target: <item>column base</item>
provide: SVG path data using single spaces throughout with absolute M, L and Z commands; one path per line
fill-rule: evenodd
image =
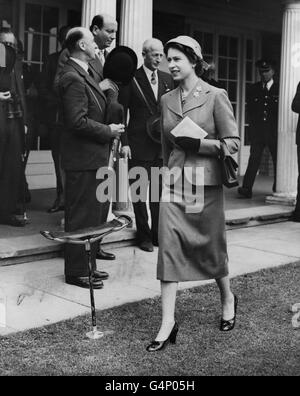
M 269 204 L 273 204 L 289 206 L 295 206 L 296 204 L 296 193 L 289 193 L 291 194 L 283 193 L 274 193 L 273 195 L 269 196 L 267 196 L 265 202 Z

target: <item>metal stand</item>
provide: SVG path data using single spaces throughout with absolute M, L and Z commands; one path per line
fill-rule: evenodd
M 23 166 L 22 172 L 23 170 L 22 177 L 22 190 L 23 200 L 22 205 L 23 219 L 25 223 L 25 224 L 29 224 L 30 220 L 27 215 L 26 206 L 26 176 L 25 171 L 26 173 L 26 168 L 29 156 L 29 151 L 27 147 L 27 135 L 28 131 L 26 130 L 25 129 L 24 136 L 24 140 L 23 145 L 24 143 L 24 149 L 22 155 L 22 168 Z
M 92 331 L 87 333 L 86 335 L 89 339 L 93 340 L 97 340 L 103 337 L 105 333 L 98 331 L 97 327 L 97 323 L 96 312 L 94 295 L 93 282 L 93 273 L 91 257 L 91 244 L 90 239 L 88 239 L 85 244 L 85 249 L 87 254 L 89 270 L 89 274 L 90 296 L 91 307 L 92 323 Z
M 56 232 L 42 231 L 41 235 L 50 240 L 62 243 L 67 243 L 77 245 L 84 245 L 87 257 L 89 273 L 90 298 L 92 321 L 92 331 L 86 333 L 86 337 L 92 340 L 97 340 L 101 338 L 106 334 L 111 334 L 111 332 L 100 332 L 97 327 L 97 322 L 93 283 L 93 270 L 91 256 L 91 248 L 94 243 L 98 244 L 108 235 L 114 232 L 118 232 L 131 225 L 132 221 L 130 217 L 123 215 L 97 228 L 91 228 L 68 233 L 66 232 Z
M 23 153 L 22 158 L 23 172 L 22 176 L 23 180 L 22 182 L 23 186 L 23 200 L 22 205 L 23 219 L 26 224 L 30 223 L 29 222 L 29 219 L 27 215 L 26 206 L 26 174 L 25 176 L 27 162 L 28 158 L 28 155 L 26 154 L 24 155 Z

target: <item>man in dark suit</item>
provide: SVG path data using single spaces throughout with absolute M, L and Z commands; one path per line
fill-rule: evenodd
M 278 107 L 279 85 L 274 80 L 274 66 L 271 61 L 263 60 L 259 60 L 256 65 L 259 69 L 262 81 L 252 85 L 249 89 L 247 97 L 247 107 L 249 122 L 250 143 L 251 143 L 249 163 L 247 169 L 243 182 L 243 186 L 238 189 L 238 193 L 245 198 L 252 198 L 252 190 L 261 161 L 262 156 L 265 148 L 268 147 L 272 157 L 274 168 L 274 180 L 273 191 L 276 192 L 276 176 L 277 154 L 278 124 Z
M 56 199 L 52 206 L 48 211 L 48 213 L 53 213 L 64 210 L 64 198 L 63 177 L 61 167 L 61 159 L 60 150 L 61 136 L 63 128 L 63 124 L 61 119 L 59 99 L 54 89 L 54 81 L 58 65 L 58 61 L 64 47 L 64 43 L 68 32 L 71 28 L 67 26 L 63 26 L 59 31 L 58 38 L 60 44 L 62 48 L 61 50 L 48 56 L 45 62 L 40 83 L 40 96 L 43 101 L 45 111 L 44 114 L 44 121 L 48 128 L 52 155 L 54 163 L 56 176 Z
M 162 168 L 162 160 L 161 145 L 153 140 L 147 133 L 146 123 L 151 114 L 159 114 L 160 97 L 167 92 L 173 89 L 173 81 L 170 75 L 164 72 L 158 70 L 164 55 L 162 41 L 155 39 L 148 39 L 143 46 L 143 52 L 144 64 L 136 73 L 136 82 L 134 81 L 120 92 L 119 101 L 123 104 L 125 111 L 125 115 L 129 110 L 130 120 L 126 132 L 122 138 L 124 156 L 130 159 L 129 164 L 130 169 L 137 167 L 143 168 L 147 171 L 149 183 L 149 198 L 153 188 L 158 188 L 159 180 L 151 180 L 151 167 Z M 158 245 L 158 236 L 159 202 L 151 202 L 150 198 L 150 203 L 151 221 L 152 225 L 150 230 L 148 222 L 148 216 L 146 202 L 134 202 L 133 205 L 135 214 L 137 230 L 137 241 L 141 249 L 149 252 L 153 252 L 153 245 Z M 139 90 L 139 86 L 148 103 L 148 106 Z M 131 185 L 135 180 L 130 180 Z
M 1 58 L 0 75 L 0 224 L 21 227 L 25 226 L 25 221 L 20 219 L 16 216 L 18 200 L 20 196 L 20 191 L 24 185 L 25 178 L 23 166 L 22 155 L 24 151 L 24 138 L 26 129 L 25 124 L 26 113 L 25 98 L 21 63 L 18 57 L 17 41 L 14 35 L 11 31 L 5 29 L 0 31 L 0 40 L 3 57 Z
M 110 48 L 114 41 L 115 41 L 118 28 L 118 24 L 116 20 L 112 16 L 105 14 L 99 14 L 94 17 L 92 21 L 90 29 L 94 37 L 96 43 L 99 49 L 96 58 L 90 62 L 90 66 L 93 71 L 94 76 L 95 80 L 99 83 L 101 89 L 105 92 L 111 89 L 118 90 L 116 85 L 112 81 L 108 79 L 104 79 L 103 74 L 103 69 L 105 62 L 106 57 L 108 53 L 106 49 Z
M 93 77 L 100 87 L 103 92 L 110 90 L 118 90 L 117 86 L 110 80 L 103 77 L 103 68 L 107 54 L 107 50 L 112 44 L 116 38 L 116 34 L 118 29 L 118 24 L 114 17 L 106 14 L 99 14 L 94 17 L 91 24 L 90 29 L 93 35 L 98 48 L 95 59 L 91 60 L 90 63 L 91 72 Z M 57 71 L 55 78 L 54 86 L 57 85 L 60 78 L 61 72 L 70 55 L 67 47 L 59 56 Z
M 105 58 L 107 54 L 107 50 L 112 44 L 116 37 L 116 33 L 118 28 L 118 24 L 114 17 L 106 14 L 99 14 L 94 17 L 91 24 L 90 30 L 98 47 L 95 58 L 91 60 L 89 64 L 91 75 L 99 86 L 101 90 L 105 93 L 107 97 L 114 97 L 118 95 L 118 87 L 109 79 L 104 79 L 103 74 L 103 67 L 105 62 Z M 63 68 L 70 56 L 68 49 L 67 48 L 60 54 L 58 65 L 56 76 L 55 75 L 54 87 L 57 87 Z M 97 259 L 108 260 L 114 260 L 116 255 L 103 251 L 99 244 L 99 250 L 97 254 Z M 108 215 L 110 204 L 108 201 L 102 208 L 104 221 L 106 221 Z
M 299 118 L 296 135 L 297 152 L 298 158 L 298 189 L 296 206 L 292 219 L 296 222 L 300 222 L 300 116 Z M 292 106 L 292 110 L 297 113 L 300 114 L 300 83 L 299 83 L 296 94 L 293 101 Z
M 62 164 L 66 174 L 65 195 L 65 231 L 75 231 L 82 228 L 97 226 L 105 222 L 102 204 L 96 200 L 96 192 L 98 185 L 96 178 L 97 169 L 108 166 L 110 141 L 124 132 L 124 125 L 118 124 L 105 125 L 105 119 L 107 102 L 106 97 L 91 75 L 92 73 L 89 67 L 89 62 L 95 58 L 96 45 L 92 33 L 84 28 L 74 28 L 67 34 L 66 45 L 70 53 L 70 57 L 63 70 L 59 83 L 59 91 L 62 102 L 65 127 L 62 137 Z M 88 288 L 88 265 L 84 249 L 80 247 L 67 245 L 65 252 L 65 274 L 67 283 Z M 97 247 L 94 246 L 91 253 L 94 272 L 94 288 L 99 289 L 103 287 L 102 279 L 107 278 L 108 274 L 96 270 L 96 261 Z

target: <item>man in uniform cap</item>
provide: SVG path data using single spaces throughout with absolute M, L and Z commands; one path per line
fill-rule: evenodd
M 61 141 L 61 137 L 63 130 L 63 123 L 60 111 L 61 105 L 57 94 L 54 89 L 54 81 L 58 65 L 59 58 L 64 49 L 64 45 L 68 32 L 72 28 L 68 26 L 64 26 L 59 29 L 58 40 L 62 48 L 61 50 L 49 55 L 46 60 L 44 65 L 39 89 L 40 91 L 40 96 L 43 102 L 45 110 L 44 119 L 49 131 L 50 142 L 51 150 L 55 168 L 56 180 L 56 200 L 48 211 L 48 213 L 55 213 L 64 209 L 64 190 L 63 173 L 61 167 L 61 155 L 60 151 Z
M 0 224 L 16 227 L 21 227 L 25 226 L 25 221 L 16 216 L 18 200 L 22 184 L 25 180 L 22 157 L 24 149 L 24 137 L 26 128 L 24 123 L 26 116 L 25 95 L 21 64 L 18 55 L 17 41 L 13 32 L 8 29 L 0 29 L 0 43 L 2 49 L 0 67 Z
M 300 222 L 300 117 L 299 119 L 296 134 L 297 153 L 298 155 L 298 174 L 299 172 L 298 179 L 298 190 L 296 207 L 293 215 L 292 220 L 296 222 Z M 296 94 L 293 101 L 292 106 L 292 110 L 296 113 L 300 114 L 300 83 L 299 83 Z
M 251 146 L 250 151 L 250 156 L 246 173 L 243 182 L 243 186 L 238 189 L 238 193 L 245 198 L 252 198 L 252 190 L 261 161 L 264 150 L 267 146 L 272 157 L 274 168 L 274 180 L 273 191 L 276 192 L 276 175 L 278 123 L 278 107 L 279 85 L 274 80 L 275 71 L 273 62 L 265 59 L 261 59 L 255 64 L 258 69 L 261 77 L 261 81 L 250 86 L 247 96 L 247 109 L 249 125 L 250 142 Z

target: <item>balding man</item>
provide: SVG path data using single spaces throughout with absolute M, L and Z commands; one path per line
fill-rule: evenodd
M 97 170 L 108 165 L 110 142 L 124 131 L 124 125 L 106 125 L 105 121 L 107 101 L 106 97 L 92 76 L 89 64 L 96 56 L 96 45 L 93 34 L 87 29 L 81 28 L 74 28 L 68 34 L 65 44 L 70 53 L 70 57 L 65 66 L 59 81 L 59 92 L 62 102 L 65 127 L 62 137 L 62 165 L 66 174 L 65 197 L 65 231 L 74 231 L 84 228 L 98 226 L 106 221 L 105 204 L 97 202 L 96 193 L 98 185 L 101 181 L 97 182 L 96 177 Z M 88 273 L 88 265 L 83 247 L 66 245 L 65 254 L 65 269 L 66 283 L 85 288 L 89 288 Z M 99 289 L 103 287 L 102 279 L 108 278 L 108 274 L 96 270 L 96 261 L 97 247 L 92 248 L 92 260 L 94 272 L 94 288 Z
M 91 60 L 89 64 L 90 68 L 90 73 L 101 89 L 108 96 L 118 96 L 118 87 L 109 79 L 104 79 L 103 74 L 103 69 L 108 48 L 112 45 L 116 38 L 116 34 L 118 29 L 118 24 L 114 17 L 107 14 L 99 14 L 94 17 L 91 24 L 90 29 L 98 48 L 97 49 L 95 58 Z M 65 49 L 62 53 L 60 57 L 55 79 L 54 86 L 57 87 L 61 74 L 63 68 L 70 56 L 68 49 Z M 98 259 L 107 260 L 115 260 L 115 255 L 102 250 L 101 246 L 99 246 L 99 250 L 97 256 Z M 106 214 L 106 219 L 109 211 L 109 204 L 107 204 L 103 210 Z
M 116 34 L 118 29 L 118 24 L 114 17 L 107 14 L 99 14 L 94 17 L 90 26 L 90 30 L 94 37 L 95 42 L 98 48 L 97 47 L 96 55 L 94 59 L 90 61 L 91 74 L 95 80 L 100 86 L 101 90 L 105 92 L 110 89 L 114 90 L 118 90 L 117 86 L 109 79 L 104 79 L 103 74 L 103 69 L 105 61 L 107 54 L 107 49 L 112 45 L 116 38 Z M 65 49 L 62 53 L 59 60 L 57 72 L 55 79 L 55 85 L 57 86 L 60 78 L 61 72 L 70 55 L 68 49 Z
M 129 111 L 130 119 L 126 133 L 122 138 L 124 156 L 130 159 L 129 166 L 131 169 L 135 167 L 143 167 L 147 172 L 149 181 L 150 197 L 152 188 L 158 189 L 159 185 L 159 180 L 151 181 L 151 167 L 162 167 L 161 145 L 155 141 L 148 135 L 146 126 L 147 120 L 154 114 L 159 114 L 160 97 L 168 91 L 173 89 L 173 81 L 170 75 L 162 71 L 158 70 L 164 56 L 163 45 L 161 41 L 154 38 L 146 40 L 143 46 L 143 52 L 144 64 L 136 73 L 135 80 L 127 87 L 120 91 L 119 100 L 124 106 L 125 114 Z M 145 202 L 133 202 L 136 221 L 137 231 L 137 241 L 140 248 L 145 251 L 149 252 L 153 252 L 153 245 L 158 245 L 158 234 L 159 202 L 151 202 L 150 198 L 151 225 L 151 230 L 148 221 L 148 216 L 147 207 Z M 135 180 L 130 180 L 131 185 Z

